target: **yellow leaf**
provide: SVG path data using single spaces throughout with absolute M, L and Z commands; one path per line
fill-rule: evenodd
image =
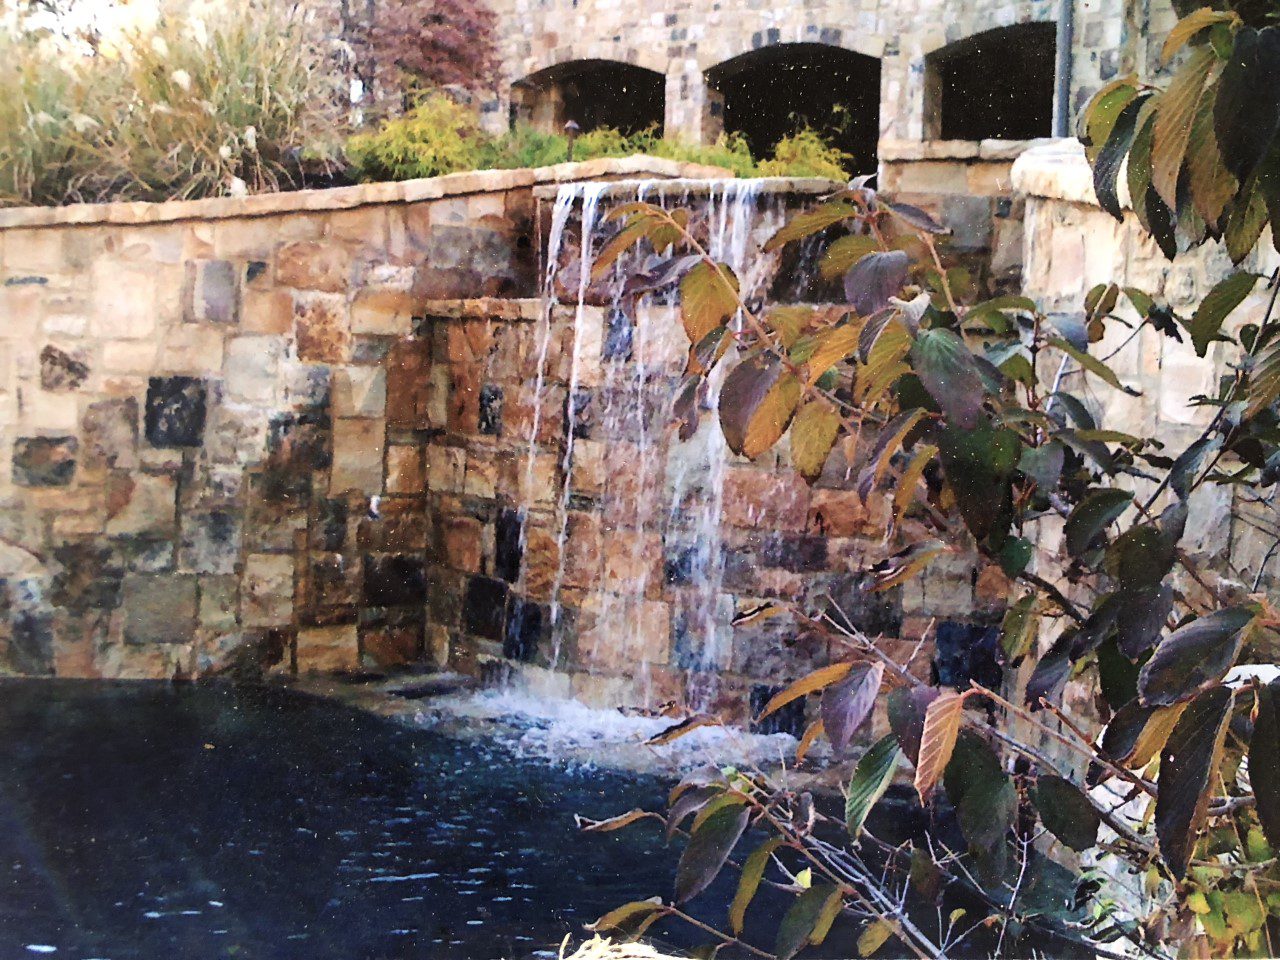
M 756 893 L 771 856 L 781 843 L 781 839 L 775 837 L 766 841 L 749 855 L 742 868 L 738 887 L 729 912 L 729 919 L 732 931 L 736 937 L 741 934 L 747 908 Z
M 645 741 L 646 745 L 655 746 L 667 744 L 701 727 L 710 726 L 720 726 L 721 722 L 716 718 L 702 714 L 698 714 L 676 724 L 657 735 Z
M 869 957 L 882 947 L 894 932 L 894 928 L 887 920 L 878 919 L 867 926 L 860 935 L 857 942 L 857 949 L 860 957 Z
M 803 332 L 809 328 L 816 313 L 813 308 L 801 305 L 780 305 L 769 308 L 764 318 L 766 326 L 777 334 L 783 346 L 788 349 L 795 344 Z
M 868 404 L 877 401 L 909 368 L 903 361 L 910 351 L 912 343 L 911 335 L 899 320 L 895 319 L 885 324 L 866 356 L 866 362 L 858 367 L 854 386 L 861 403 Z
M 653 249 L 656 253 L 661 254 L 673 245 L 681 241 L 685 236 L 689 218 L 689 210 L 682 208 L 678 208 L 670 213 L 671 223 L 659 218 L 649 232 L 648 238 Z
M 629 920 L 665 909 L 661 899 L 656 896 L 646 900 L 631 902 L 618 907 L 608 912 L 594 923 L 586 925 L 587 929 L 594 931 L 617 929 L 622 924 Z
M 808 726 L 799 743 L 795 758 L 795 764 L 800 765 L 817 739 L 824 731 L 822 720 L 818 719 Z
M 799 473 L 807 479 L 812 480 L 820 476 L 838 437 L 842 421 L 838 412 L 825 399 L 815 399 L 808 402 L 797 411 L 791 426 L 791 455 L 793 464 Z
M 844 274 L 859 260 L 867 254 L 879 250 L 881 246 L 874 237 L 866 235 L 850 235 L 836 239 L 825 251 L 819 266 L 821 276 L 825 279 L 832 280 Z
M 942 775 L 954 749 L 963 719 L 964 696 L 947 689 L 929 704 L 925 715 L 915 775 L 914 784 L 922 803 L 926 803 Z
M 742 453 L 746 457 L 754 459 L 772 448 L 786 431 L 802 393 L 802 387 L 798 379 L 790 373 L 784 373 L 768 392 L 749 418 Z
M 657 223 L 649 214 L 641 212 L 634 215 L 618 234 L 614 236 L 596 256 L 591 272 L 591 280 L 598 280 L 607 273 L 619 256 L 647 236 Z
M 802 889 L 809 889 L 812 883 L 812 873 L 811 868 L 805 868 L 796 874 L 796 882 Z
M 627 826 L 639 820 L 654 817 L 652 813 L 636 808 L 623 814 L 600 821 L 588 821 L 584 818 L 581 822 L 587 824 L 581 828 L 585 832 L 611 832 Z
M 861 328 L 861 323 L 850 321 L 827 329 L 815 334 L 814 348 L 808 359 L 808 372 L 807 385 L 812 386 L 829 370 L 836 364 L 852 356 L 858 345 Z
M 1125 766 L 1136 769 L 1144 767 L 1159 754 L 1181 715 L 1187 706 L 1187 701 L 1155 710 L 1149 718 L 1136 740 L 1133 750 L 1128 758 L 1121 758 Z
M 853 666 L 852 662 L 842 662 L 821 668 L 799 679 L 773 697 L 766 705 L 764 709 L 756 719 L 758 722 L 792 701 L 822 689 L 843 679 L 849 673 Z
M 738 310 L 738 281 L 731 269 L 723 265 L 716 266 L 705 260 L 695 265 L 685 274 L 680 283 L 682 322 L 691 343 L 696 345 L 709 333 L 729 320 Z
M 818 916 L 808 941 L 811 945 L 818 946 L 824 942 L 835 920 L 840 913 L 844 905 L 844 898 L 841 890 L 837 887 L 832 889 Z
M 916 449 L 910 462 L 904 471 L 894 495 L 893 508 L 895 523 L 900 521 L 903 515 L 914 501 L 916 490 L 926 468 L 938 452 L 938 447 L 931 445 L 921 445 Z
M 840 201 L 823 204 L 811 210 L 797 215 L 778 231 L 764 246 L 764 251 L 769 252 L 791 242 L 818 232 L 844 220 L 851 219 L 859 215 L 859 208 L 847 202 Z

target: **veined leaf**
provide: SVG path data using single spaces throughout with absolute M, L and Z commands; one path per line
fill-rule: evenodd
M 893 507 L 895 522 L 900 522 L 903 516 L 915 500 L 916 490 L 925 471 L 938 453 L 938 447 L 922 443 L 914 450 L 911 460 L 902 475 L 894 494 Z
M 894 251 L 869 253 L 856 262 L 845 275 L 844 285 L 847 302 L 862 316 L 868 316 L 888 306 L 891 299 L 900 293 L 908 274 L 910 259 L 907 253 L 897 250 Z
M 627 903 L 612 910 L 601 917 L 594 923 L 586 925 L 587 929 L 594 931 L 601 931 L 621 929 L 631 921 L 650 915 L 657 911 L 666 910 L 660 898 L 655 896 L 649 899 Z
M 1066 353 L 1086 370 L 1110 385 L 1131 395 L 1138 395 L 1138 392 L 1123 385 L 1115 373 L 1099 359 L 1075 347 L 1061 338 L 1050 338 L 1049 345 L 1061 350 Z
M 649 230 L 648 239 L 656 254 L 662 254 L 675 244 L 679 243 L 684 237 L 688 226 L 689 218 L 689 210 L 684 208 L 678 208 L 670 212 L 670 223 L 660 216 L 655 218 L 658 222 Z
M 677 866 L 676 885 L 676 901 L 682 903 L 692 898 L 709 886 L 721 869 L 746 828 L 751 812 L 741 805 L 723 807 L 706 819 L 694 833 Z
M 1223 235 L 1223 240 L 1232 263 L 1238 265 L 1251 251 L 1257 244 L 1266 225 L 1269 214 L 1265 199 L 1259 190 L 1255 189 L 1247 193 L 1247 202 L 1237 202 L 1232 210 Z
M 807 402 L 799 408 L 791 424 L 791 458 L 798 472 L 808 480 L 813 480 L 819 477 L 839 435 L 842 421 L 838 412 L 824 399 L 815 399 Z
M 1003 769 L 997 754 L 986 740 L 971 730 L 961 730 L 945 769 L 944 781 L 948 797 L 955 806 L 962 833 L 969 847 L 986 874 L 1002 875 L 1007 852 L 1006 835 L 1012 825 L 1017 806 L 1017 793 L 1010 778 Z
M 883 428 L 859 479 L 858 491 L 864 503 L 879 484 L 885 473 L 892 458 L 898 451 L 909 432 L 918 424 L 925 414 L 923 408 L 913 408 L 898 415 Z
M 1187 187 L 1195 210 L 1208 224 L 1217 224 L 1238 186 L 1237 180 L 1224 166 L 1213 129 L 1213 114 L 1217 90 L 1211 78 L 1210 86 L 1200 104 L 1191 132 L 1191 145 L 1186 160 Z M 1134 300 L 1135 306 L 1145 318 L 1151 314 L 1151 303 L 1144 309 Z
M 1154 130 L 1152 184 L 1161 198 L 1170 208 L 1176 210 L 1178 178 L 1186 155 L 1195 118 L 1206 89 L 1206 82 L 1217 59 L 1212 47 L 1199 47 L 1183 65 L 1162 95 Z
M 879 692 L 884 672 L 884 663 L 856 664 L 846 677 L 824 689 L 822 696 L 821 713 L 824 728 L 835 751 L 839 754 L 846 750 L 854 735 L 871 714 Z
M 1029 652 L 1033 647 L 1039 631 L 1040 617 L 1036 610 L 1037 596 L 1033 593 L 1029 593 L 1010 605 L 1003 618 L 1001 630 L 1001 645 L 1008 663 L 1015 663 Z
M 973 429 L 982 413 L 986 390 L 973 355 L 960 337 L 952 331 L 943 329 L 931 329 L 920 332 L 911 351 L 913 366 L 918 377 L 952 422 L 966 430 Z
M 614 236 L 596 256 L 590 274 L 592 280 L 598 280 L 606 274 L 620 255 L 646 238 L 657 224 L 653 217 L 647 212 L 638 212 L 632 217 L 618 234 Z
M 914 784 L 922 803 L 927 803 L 952 756 L 963 719 L 964 696 L 950 690 L 944 690 L 928 705 L 925 714 L 915 775 Z
M 848 235 L 837 239 L 825 251 L 819 265 L 820 275 L 827 280 L 832 280 L 843 275 L 859 260 L 867 254 L 879 250 L 880 246 L 875 237 L 868 235 Z
M 815 309 L 806 305 L 784 304 L 770 307 L 765 316 L 765 324 L 777 334 L 783 346 L 789 349 L 811 325 L 815 315 Z
M 734 453 L 751 458 L 757 457 L 771 448 L 786 431 L 802 393 L 802 384 L 773 354 L 761 354 L 742 361 L 727 376 L 720 392 L 719 414 L 723 435 Z
M 1126 107 L 1138 94 L 1135 79 L 1131 76 L 1112 81 L 1097 92 L 1085 110 L 1084 123 L 1086 154 L 1091 163 L 1095 162 L 1098 153 L 1109 139 L 1117 119 Z
M 1037 779 L 1034 794 L 1035 805 L 1046 828 L 1067 846 L 1079 853 L 1095 846 L 1100 821 L 1097 812 L 1080 788 L 1060 776 L 1041 774 Z
M 1186 707 L 1186 702 L 1165 707 L 1155 708 L 1143 725 L 1130 754 L 1119 761 L 1124 765 L 1133 769 L 1144 769 L 1155 757 L 1159 755 Z
M 1238 15 L 1230 11 L 1219 11 L 1203 7 L 1194 11 L 1179 21 L 1167 36 L 1161 52 L 1161 64 L 1167 64 L 1181 48 L 1203 31 L 1216 24 L 1238 21 Z
M 729 912 L 730 926 L 735 936 L 741 935 L 747 909 L 756 893 L 773 852 L 781 845 L 781 838 L 774 837 L 767 840 L 753 851 L 743 864 L 737 890 Z
M 854 355 L 859 342 L 861 323 L 849 321 L 822 330 L 814 335 L 814 348 L 807 359 L 808 373 L 806 385 L 811 386 L 836 364 Z
M 883 795 L 892 781 L 901 752 L 896 736 L 891 733 L 876 742 L 857 763 L 846 791 L 845 804 L 845 821 L 850 834 L 856 840 L 871 810 Z
M 841 896 L 839 889 L 831 885 L 821 884 L 812 886 L 800 894 L 784 916 L 778 928 L 774 953 L 778 960 L 789 960 L 810 942 L 827 907 L 828 899 Z
M 727 265 L 714 266 L 705 260 L 695 265 L 685 274 L 680 283 L 681 311 L 683 325 L 691 343 L 696 345 L 714 329 L 725 324 L 737 311 L 739 304 L 737 295 L 739 286 L 737 277 Z
M 1072 556 L 1080 557 L 1104 530 L 1128 508 L 1134 496 L 1131 492 L 1113 488 L 1104 488 L 1090 493 L 1074 507 L 1065 524 L 1064 532 L 1067 549 Z
M 901 584 L 920 574 L 931 561 L 946 550 L 946 545 L 940 540 L 929 540 L 916 543 L 875 564 L 871 569 L 872 577 L 870 592 L 883 592 Z
M 1257 689 L 1257 714 L 1249 749 L 1250 782 L 1256 799 L 1257 813 L 1267 840 L 1272 849 L 1280 849 L 1280 718 L 1278 698 L 1280 698 L 1280 681 L 1274 681 Z
M 866 926 L 859 936 L 857 942 L 858 955 L 863 958 L 871 957 L 887 942 L 894 932 L 893 925 L 884 919 L 877 919 Z
M 787 704 L 799 698 L 818 691 L 842 680 L 849 675 L 855 665 L 851 662 L 841 662 L 821 668 L 799 679 L 771 698 L 764 709 L 756 719 L 757 723 Z
M 1242 608 L 1225 608 L 1200 618 L 1176 630 L 1161 642 L 1150 659 L 1143 666 L 1139 676 L 1139 693 L 1144 704 L 1166 706 L 1191 697 L 1200 688 L 1224 675 L 1233 664 L 1255 620 L 1254 611 Z
M 1173 730 L 1161 754 L 1160 788 L 1156 802 L 1155 820 L 1160 852 L 1174 877 L 1179 881 L 1183 878 L 1197 838 L 1205 823 L 1212 786 L 1219 765 L 1234 701 L 1234 694 L 1230 688 L 1219 686 L 1199 695 L 1185 710 Z
M 1198 355 L 1202 357 L 1206 355 L 1209 346 L 1218 335 L 1224 321 L 1243 301 L 1256 285 L 1259 275 L 1247 272 L 1237 272 L 1219 282 L 1204 298 L 1190 321 L 1189 328 Z
M 843 221 L 855 218 L 859 215 L 859 208 L 850 203 L 838 201 L 823 204 L 809 211 L 796 215 L 767 241 L 763 248 L 766 253 L 789 243 L 804 238 Z
M 1125 158 L 1130 152 L 1137 130 L 1137 122 L 1147 97 L 1139 97 L 1128 103 L 1118 117 L 1106 142 L 1102 147 L 1093 163 L 1095 193 L 1102 208 L 1118 220 L 1124 219 L 1117 188 L 1117 181 Z
M 939 688 L 922 686 L 909 688 L 901 687 L 891 690 L 887 698 L 887 713 L 890 727 L 904 754 L 913 765 L 917 764 L 925 716 L 928 706 L 941 694 Z
M 1268 408 L 1280 397 L 1280 340 L 1270 345 L 1255 367 L 1249 383 L 1249 404 L 1246 415 L 1251 418 Z

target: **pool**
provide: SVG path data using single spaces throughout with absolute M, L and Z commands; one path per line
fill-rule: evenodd
M 478 958 L 554 956 L 561 939 L 622 902 L 669 892 L 679 847 L 665 848 L 652 828 L 584 835 L 574 826 L 574 813 L 601 819 L 638 805 L 660 810 L 667 785 L 656 779 L 578 770 L 515 756 L 498 744 L 464 743 L 282 689 L 201 685 L 119 684 L 67 681 L 0 681 L 0 958 L 49 956 L 109 960 L 133 958 Z M 725 876 L 703 899 L 708 919 L 722 918 L 734 879 Z M 694 946 L 689 928 L 673 925 L 661 933 L 670 945 Z

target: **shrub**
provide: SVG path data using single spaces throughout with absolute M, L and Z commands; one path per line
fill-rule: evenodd
M 474 111 L 437 92 L 422 100 L 406 115 L 384 122 L 376 132 L 356 135 L 349 140 L 346 149 L 348 159 L 361 180 L 368 181 L 414 179 L 479 168 L 485 159 L 492 160 L 492 141 L 482 130 Z
M 780 140 L 775 149 L 773 158 L 760 163 L 760 176 L 821 177 L 836 180 L 848 180 L 847 165 L 854 159 L 851 155 L 828 143 L 816 130 L 806 127 Z
M 164 16 L 153 30 L 131 33 L 91 56 L 80 56 L 27 40 L 7 40 L 0 75 L 0 203 L 55 204 L 80 201 L 189 199 L 244 191 L 271 191 L 301 186 L 306 158 L 330 155 L 340 117 L 338 96 L 322 52 L 309 42 L 301 17 L 263 0 L 241 0 L 224 8 L 217 23 L 205 28 L 203 22 Z

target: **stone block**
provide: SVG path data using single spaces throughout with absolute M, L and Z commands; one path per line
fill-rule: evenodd
M 503 391 L 501 386 L 494 384 L 486 384 L 481 387 L 479 398 L 479 409 L 478 428 L 481 435 L 498 436 L 502 434 Z
M 280 286 L 333 293 L 345 291 L 350 283 L 351 258 L 346 249 L 340 245 L 311 242 L 300 242 L 283 245 L 276 254 L 276 281 Z
M 159 368 L 155 372 L 201 374 L 221 369 L 223 360 L 223 330 L 212 326 L 192 324 L 180 324 L 168 329 L 159 358 Z
M 377 669 L 392 669 L 405 667 L 418 662 L 422 659 L 424 648 L 424 624 L 419 620 L 406 623 L 399 623 L 361 630 L 361 652 L 364 665 Z
M 206 260 L 202 261 L 188 261 L 185 265 L 185 275 L 183 293 L 183 317 L 188 322 L 210 323 L 225 325 L 237 324 L 240 316 L 241 273 L 237 265 L 228 260 Z
M 227 510 L 214 511 L 183 514 L 181 520 L 182 536 L 179 562 L 184 569 L 207 574 L 234 574 L 242 542 L 242 525 L 237 513 Z
M 407 290 L 385 289 L 367 289 L 359 292 L 352 303 L 351 312 L 352 329 L 354 333 L 399 336 L 407 336 L 412 330 L 412 322 L 415 311 L 416 298 Z
M 461 493 L 464 484 L 466 459 L 465 452 L 462 448 L 433 445 L 427 448 L 427 486 L 431 493 Z
M 155 333 L 159 311 L 157 275 L 154 269 L 144 270 L 134 266 L 128 266 L 106 258 L 95 261 L 92 270 L 95 289 L 121 291 L 123 295 L 100 298 L 95 301 L 96 309 L 91 318 L 90 332 L 97 338 L 127 340 L 151 337 Z
M 463 628 L 465 632 L 485 639 L 500 641 L 504 640 L 505 616 L 509 586 L 503 581 L 477 575 L 468 580 L 463 603 Z
M 122 592 L 125 641 L 137 644 L 161 643 L 175 644 L 189 642 L 194 634 L 197 612 L 197 578 L 191 575 L 173 574 L 151 575 L 129 574 L 124 577 Z
M 379 367 L 347 367 L 334 371 L 332 382 L 332 405 L 334 417 L 357 417 L 374 418 L 383 416 L 387 407 L 386 371 Z
M 958 195 L 944 198 L 942 206 L 942 222 L 952 230 L 951 245 L 955 250 L 967 252 L 988 249 L 991 244 L 994 215 L 994 204 L 991 198 L 980 196 Z
M 518 581 L 522 558 L 523 522 L 519 511 L 512 509 L 500 509 L 495 524 L 495 544 L 494 571 L 497 576 L 510 583 Z
M 404 494 L 413 495 L 425 492 L 426 486 L 425 452 L 423 447 L 418 445 L 400 444 L 387 447 L 386 490 L 388 494 Z
M 338 673 L 353 672 L 359 669 L 359 653 L 356 624 L 299 629 L 296 641 L 296 662 L 298 674 Z
M 41 387 L 47 391 L 71 391 L 81 386 L 88 377 L 90 369 L 81 350 L 71 354 L 49 343 L 42 349 L 39 356 Z
M 492 453 L 487 451 L 469 451 L 466 457 L 463 489 L 464 495 L 485 499 L 491 499 L 495 496 L 497 475 L 497 463 Z
M 291 556 L 271 554 L 251 554 L 246 557 L 242 580 L 241 621 L 245 627 L 268 627 L 289 625 L 292 619 L 294 604 L 294 561 Z
M 275 405 L 280 377 L 281 361 L 285 353 L 285 345 L 283 337 L 265 336 L 233 337 L 227 341 L 223 380 L 226 397 L 232 401 L 266 407 Z
M 379 607 L 416 605 L 425 607 L 427 598 L 424 561 L 421 556 L 398 554 L 370 554 L 363 558 L 363 600 L 365 605 Z
M 355 490 L 367 494 L 382 493 L 383 475 L 383 457 L 385 438 L 385 421 L 373 419 L 337 419 L 333 423 L 333 461 L 329 487 L 331 496 Z
M 352 339 L 345 300 L 337 297 L 322 296 L 296 297 L 294 304 L 295 334 L 298 359 L 305 363 L 319 363 L 340 364 L 348 362 L 351 356 Z
M 198 622 L 203 629 L 215 631 L 233 631 L 238 625 L 238 585 L 237 578 L 233 576 L 205 576 L 199 578 Z
M 533 661 L 550 625 L 549 611 L 536 602 L 513 596 L 509 599 L 503 642 L 503 657 L 527 663 Z
M 70 485 L 74 476 L 79 445 L 76 437 L 30 437 L 20 438 L 15 441 L 12 460 L 13 480 L 18 486 L 33 487 L 62 487 Z
M 202 443 L 206 417 L 206 387 L 203 380 L 187 376 L 153 377 L 149 379 L 145 411 L 145 436 L 153 447 L 195 447 Z
M 74 394 L 64 393 L 55 393 L 42 390 L 33 390 L 25 394 L 22 406 L 20 424 L 32 432 L 47 434 L 74 432 L 78 421 L 78 400 Z
M 177 511 L 177 483 L 171 476 L 137 473 L 112 475 L 108 485 L 107 519 L 106 532 L 110 535 L 166 534 L 175 530 Z
M 442 524 L 443 553 L 445 562 L 453 569 L 464 572 L 474 574 L 481 572 L 483 524 L 477 519 L 467 516 L 446 517 Z M 509 581 L 513 578 L 502 577 Z
M 292 329 L 294 318 L 294 296 L 287 290 L 270 289 L 266 290 L 249 289 L 245 291 L 240 328 L 244 333 L 277 334 L 286 334 Z

